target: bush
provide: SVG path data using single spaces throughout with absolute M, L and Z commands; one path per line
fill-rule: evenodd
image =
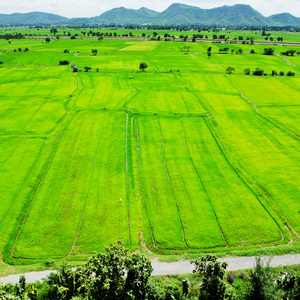
M 274 49 L 272 48 L 265 48 L 264 50 L 264 54 L 267 55 L 273 55 L 274 51 Z
M 287 74 L 287 76 L 295 76 L 295 73 L 291 71 L 290 70 Z
M 250 71 L 251 73 L 250 68 L 246 68 L 244 71 L 245 75 L 250 75 Z
M 227 274 L 227 281 L 230 285 L 231 284 L 236 280 L 237 276 L 235 272 L 231 271 Z
M 253 71 L 253 75 L 258 76 L 263 76 L 264 74 L 264 70 L 263 70 L 258 67 L 257 67 L 255 71 Z
M 282 76 L 284 76 L 284 72 L 282 71 L 280 71 L 279 75 Z
M 250 53 L 253 54 L 255 53 L 255 50 L 253 49 L 251 49 Z
M 58 62 L 60 63 L 58 64 L 63 65 L 68 65 L 71 63 L 67 60 L 63 60 Z
M 65 48 L 64 53 L 69 53 L 69 51 L 70 50 L 66 49 Z

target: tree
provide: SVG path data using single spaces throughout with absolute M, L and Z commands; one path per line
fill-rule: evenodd
M 2 61 L 0 61 L 0 65 L 1 65 L 5 62 Z
M 139 69 L 143 71 L 147 68 L 148 68 L 148 66 L 146 62 L 141 62 L 139 68 Z
M 59 32 L 58 31 L 56 28 L 52 28 L 51 30 L 50 28 L 50 33 L 53 33 L 54 35 Z
M 70 62 L 67 60 L 61 60 L 63 61 L 59 61 L 59 65 L 69 65 Z
M 264 55 L 273 55 L 274 51 L 274 49 L 272 48 L 265 48 L 264 51 Z
M 231 73 L 235 72 L 235 68 L 231 66 L 228 66 L 226 70 L 227 75 L 228 74 L 233 74 Z
M 247 287 L 245 295 L 245 300 L 266 300 L 277 299 L 276 294 L 277 294 L 275 288 L 274 283 L 273 285 L 274 279 L 269 265 L 270 263 L 270 259 L 266 262 L 265 266 L 261 257 L 255 257 L 255 263 L 254 268 L 250 271 L 249 275 L 249 279 L 247 283 Z
M 50 38 L 48 37 L 44 40 L 48 43 L 50 42 Z
M 207 53 L 209 59 L 211 56 L 211 51 L 209 51 Z
M 19 281 L 20 282 L 15 285 L 15 291 L 18 298 L 19 296 L 19 299 L 24 299 L 25 295 L 24 295 L 25 293 L 26 279 L 24 275 L 22 275 L 21 277 L 20 275 Z
M 243 53 L 243 49 L 241 48 L 238 49 L 239 54 L 242 54 Z
M 225 292 L 225 284 L 223 280 L 227 266 L 227 263 L 221 263 L 217 261 L 217 257 L 212 255 L 207 255 L 200 258 L 200 260 L 194 260 L 190 262 L 196 266 L 192 273 L 197 273 L 202 279 L 200 286 L 200 295 L 199 299 L 212 300 L 220 300 L 224 298 Z
M 251 49 L 250 53 L 253 54 L 255 53 L 255 50 L 253 49 Z
M 291 71 L 288 71 L 287 74 L 287 76 L 295 76 L 295 73 Z
M 261 76 L 264 75 L 264 70 L 263 70 L 258 67 L 253 71 L 253 75 L 257 76 Z
M 96 56 L 98 51 L 97 49 L 92 49 L 92 53 Z
M 87 72 L 93 68 L 86 66 L 84 67 L 85 71 L 86 72 Z

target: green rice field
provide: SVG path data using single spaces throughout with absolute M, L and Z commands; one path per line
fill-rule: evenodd
M 125 40 L 59 39 L 46 43 L 44 39 L 24 39 L 20 40 L 0 40 L 0 114 L 0 251 L 4 262 L 19 264 L 43 261 L 47 258 L 81 260 L 121 237 L 132 252 L 143 248 L 154 255 L 193 254 L 208 252 L 235 253 L 240 251 L 274 249 L 282 252 L 299 251 L 300 217 L 300 56 L 287 57 L 279 54 L 288 49 L 300 50 L 295 46 L 274 46 L 274 56 L 262 55 L 266 46 L 228 44 L 229 54 L 219 54 L 220 44 Z M 245 75 L 244 70 L 249 67 L 252 72 L 258 67 L 264 70 L 266 76 Z M 295 76 L 270 76 L 273 71 L 294 72 Z M 70 65 L 58 65 L 64 59 L 78 67 L 79 72 L 72 72 Z M 148 68 L 144 71 L 138 70 L 141 61 L 147 62 Z M 235 67 L 232 74 L 225 73 L 228 66 Z M 212 56 L 208 58 L 207 49 L 212 46 Z M 98 55 L 92 55 L 91 49 L 98 49 Z M 89 72 L 84 72 L 84 66 L 92 67 Z M 235 54 L 240 47 L 243 54 Z M 253 48 L 256 54 L 249 54 Z

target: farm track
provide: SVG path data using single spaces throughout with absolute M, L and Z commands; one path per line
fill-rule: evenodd
M 157 119 L 159 124 L 160 132 L 161 136 L 163 157 L 166 170 L 166 172 L 171 190 L 172 192 L 173 198 L 176 206 L 180 221 L 182 230 L 183 239 L 185 244 L 186 244 L 187 248 L 190 248 L 187 243 L 185 237 L 185 233 L 184 228 L 180 211 L 178 204 L 172 184 L 168 169 L 166 161 L 164 146 L 164 142 L 162 133 L 161 124 L 159 118 L 159 116 Z
M 287 59 L 278 54 L 275 55 L 280 58 L 282 60 L 288 65 L 294 67 L 296 67 L 296 65 L 292 63 Z

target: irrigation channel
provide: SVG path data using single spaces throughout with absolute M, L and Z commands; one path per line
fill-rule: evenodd
M 192 273 L 193 265 L 188 261 L 181 261 L 177 262 L 173 262 L 169 263 L 161 262 L 152 262 L 153 271 L 151 275 L 160 275 L 183 274 Z M 228 263 L 227 271 L 231 271 L 245 269 L 249 269 L 253 267 L 255 262 L 255 257 L 231 257 L 227 258 L 223 258 L 219 259 L 219 261 Z M 25 275 L 27 283 L 32 283 L 38 280 L 41 280 L 51 273 L 56 271 L 47 270 L 49 271 L 43 271 L 12 275 L 2 278 L 0 278 L 0 283 L 6 284 L 10 283 L 14 284 L 18 282 L 21 275 Z M 288 255 L 280 256 L 275 256 L 271 259 L 270 266 L 274 267 L 284 265 L 291 265 L 300 264 L 300 254 L 292 254 Z M 263 257 L 265 262 L 269 257 Z

